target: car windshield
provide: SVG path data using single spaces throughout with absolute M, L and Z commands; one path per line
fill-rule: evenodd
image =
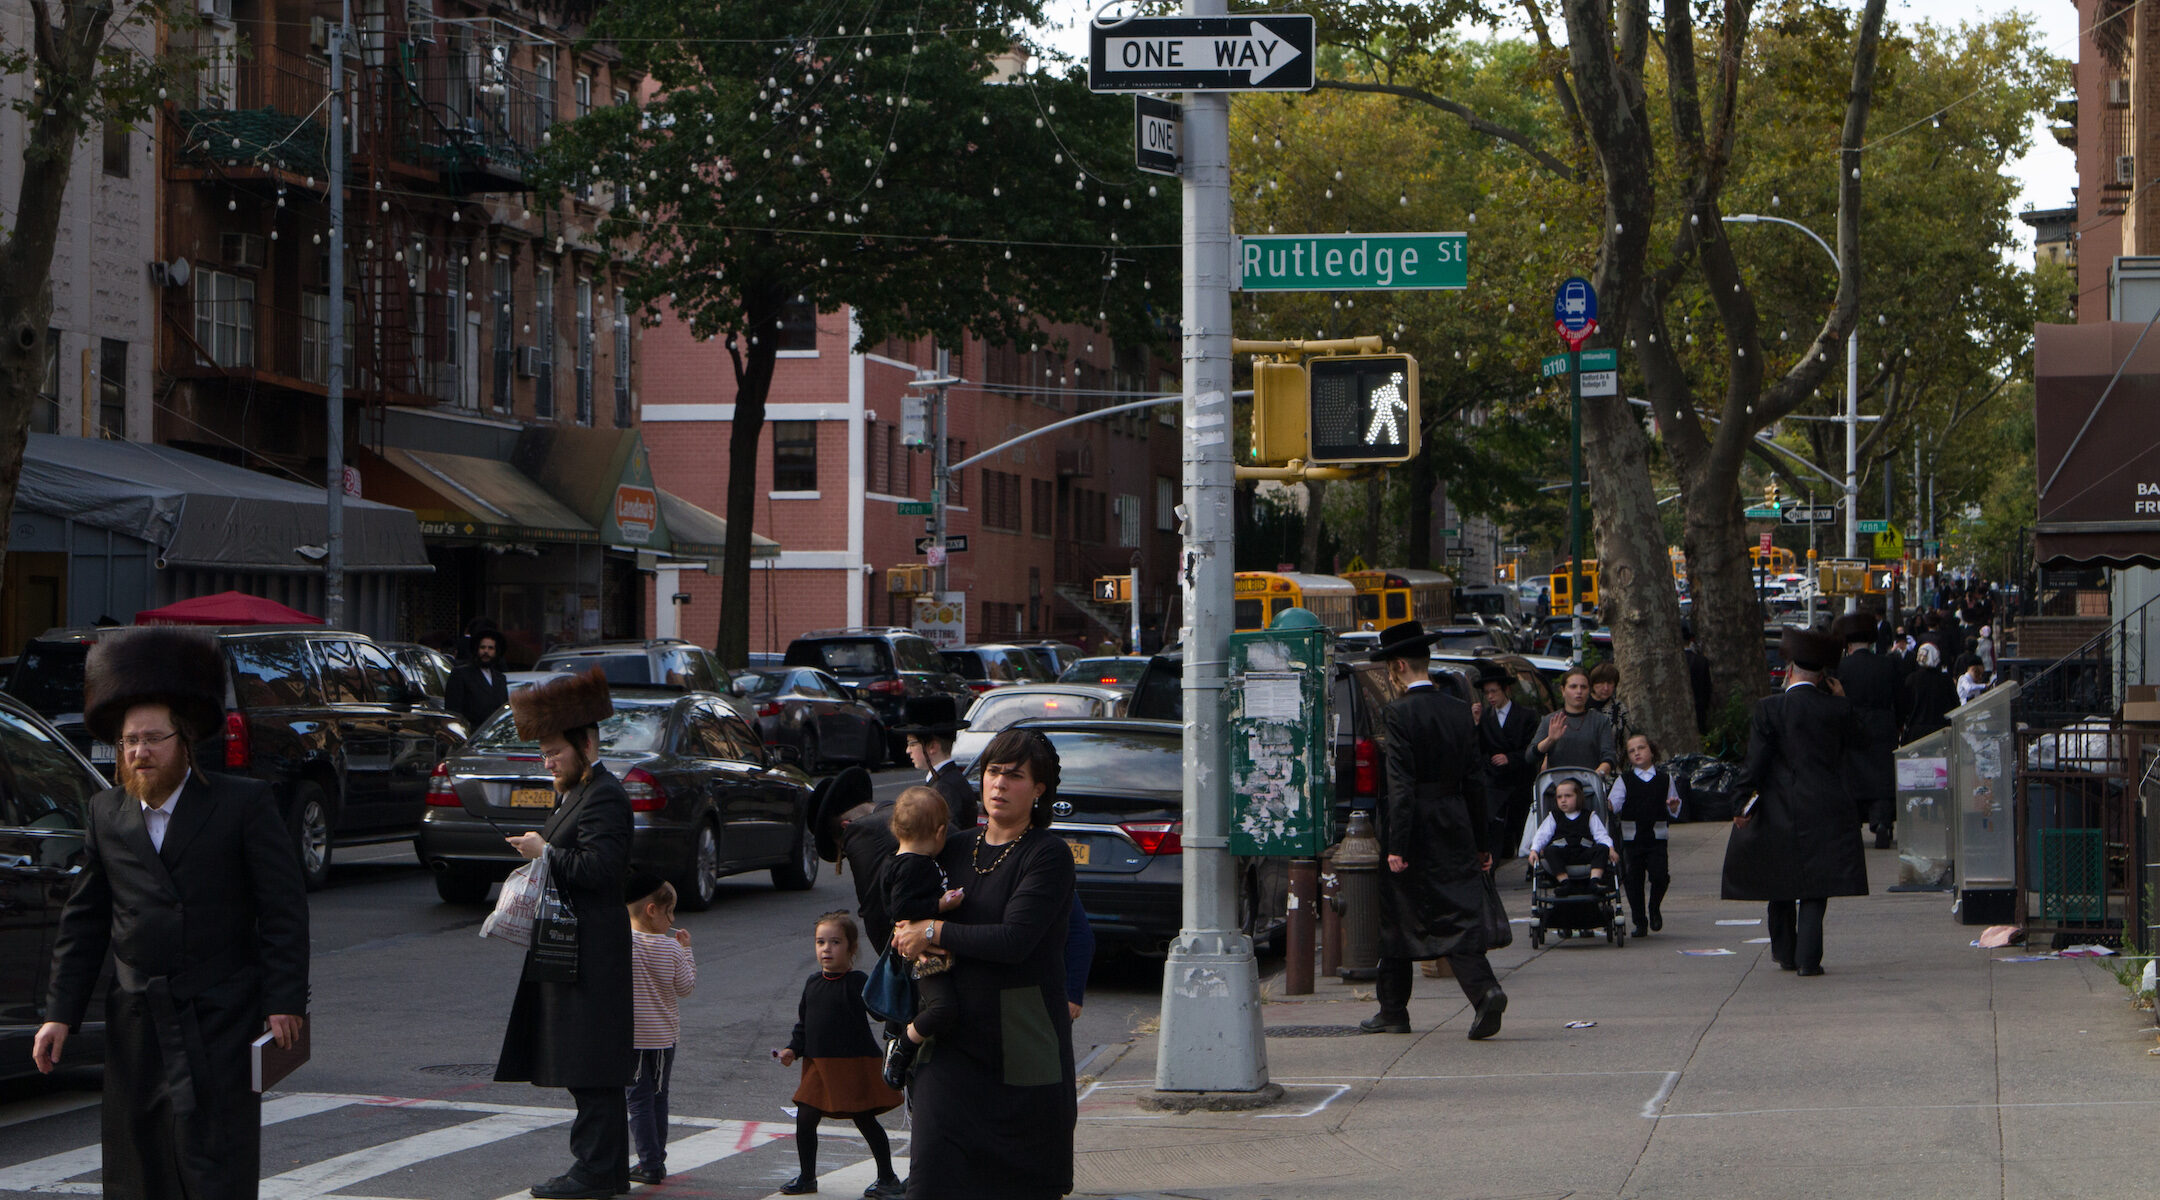
M 1450 650 L 1472 650 L 1476 648 L 1493 645 L 1492 638 L 1482 629 L 1475 630 L 1450 630 L 1443 633 L 1436 644 L 1440 648 Z
M 1046 732 L 1059 757 L 1061 793 L 1106 794 L 1141 792 L 1175 794 L 1181 790 L 1183 774 L 1182 737 L 1178 731 L 1052 730 Z M 977 762 L 970 773 L 979 779 L 981 763 Z
M 988 677 L 988 671 L 979 655 L 972 651 L 942 651 L 941 656 L 946 669 L 966 679 L 980 680 Z
M 1128 685 L 1136 683 L 1146 663 L 1145 659 L 1120 657 L 1078 659 L 1065 673 L 1059 681 Z
M 841 678 L 857 678 L 890 673 L 893 669 L 885 643 L 876 639 L 826 641 L 814 645 L 817 658 L 816 665 Z
M 611 684 L 646 685 L 653 683 L 651 664 L 644 653 L 639 653 L 576 655 L 547 660 L 540 665 L 542 669 L 562 673 L 583 673 L 598 666 Z
M 783 676 L 779 673 L 753 671 L 737 674 L 732 681 L 732 689 L 738 696 L 751 697 L 776 694 L 781 690 Z
M 9 690 L 28 706 L 48 716 L 81 713 L 83 705 L 84 671 L 88 645 L 72 642 L 38 642 L 32 641 L 20 657 Z
M 1073 694 L 1027 693 L 1003 696 L 993 693 L 977 704 L 968 715 L 969 731 L 984 733 L 997 732 L 1020 720 L 1035 718 L 1092 718 L 1104 715 L 1102 702 L 1094 697 Z
M 671 700 L 638 700 L 615 696 L 615 713 L 600 723 L 600 751 L 603 756 L 629 756 L 655 753 L 661 746 Z M 495 715 L 471 740 L 470 750 L 485 753 L 538 753 L 537 742 L 520 738 L 511 711 L 507 706 Z

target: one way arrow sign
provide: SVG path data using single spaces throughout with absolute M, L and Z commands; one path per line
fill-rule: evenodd
M 1089 86 L 1094 92 L 1309 91 L 1314 88 L 1314 17 L 1276 14 L 1241 17 L 1177 18 L 1135 17 L 1113 25 L 1091 24 Z

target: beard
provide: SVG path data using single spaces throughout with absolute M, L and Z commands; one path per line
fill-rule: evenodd
M 557 792 L 567 792 L 583 781 L 589 770 L 590 762 L 580 748 L 573 746 L 567 760 L 561 769 L 551 771 Z
M 123 759 L 119 765 L 120 783 L 128 795 L 140 802 L 154 806 L 162 806 L 178 786 L 189 768 L 189 763 L 183 753 L 156 767 L 145 769 L 136 767 Z

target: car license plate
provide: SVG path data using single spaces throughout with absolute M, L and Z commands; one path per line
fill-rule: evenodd
M 556 804 L 556 794 L 552 789 L 542 788 L 518 788 L 510 791 L 509 806 L 515 808 L 553 808 Z
M 1086 842 L 1075 839 L 1067 839 L 1076 866 L 1088 865 L 1090 861 L 1090 847 Z
M 94 741 L 91 745 L 89 756 L 92 763 L 107 764 L 116 762 L 115 746 L 101 741 Z

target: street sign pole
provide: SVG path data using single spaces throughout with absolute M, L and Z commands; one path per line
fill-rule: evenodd
M 1187 745 L 1182 782 L 1184 837 L 1181 932 L 1168 950 L 1163 977 L 1156 1088 L 1165 1092 L 1256 1092 L 1272 1086 L 1268 1080 L 1257 965 L 1250 939 L 1237 929 L 1235 867 L 1229 852 L 1229 810 L 1224 696 L 1233 606 L 1233 448 L 1223 432 L 1232 414 L 1232 229 L 1229 178 L 1229 96 L 1220 92 L 1187 92 L 1184 104 L 1183 247 L 1183 542 L 1180 581 L 1184 619 L 1182 687 Z M 1223 16 L 1227 0 L 1186 0 L 1188 17 Z
M 948 431 L 947 383 L 941 381 L 935 388 L 932 430 L 934 459 L 931 528 L 932 546 L 942 548 L 946 545 L 950 483 Z M 945 554 L 931 557 L 934 595 L 942 601 L 948 588 L 948 571 Z M 949 352 L 940 347 L 936 356 L 936 374 L 940 381 L 949 380 Z
M 1570 344 L 1571 417 L 1571 479 L 1569 509 L 1570 531 L 1570 605 L 1573 619 L 1571 629 L 1571 664 L 1580 666 L 1584 657 L 1584 644 L 1582 614 L 1582 575 L 1583 542 L 1581 493 L 1583 484 L 1582 417 L 1582 398 L 1579 344 Z

